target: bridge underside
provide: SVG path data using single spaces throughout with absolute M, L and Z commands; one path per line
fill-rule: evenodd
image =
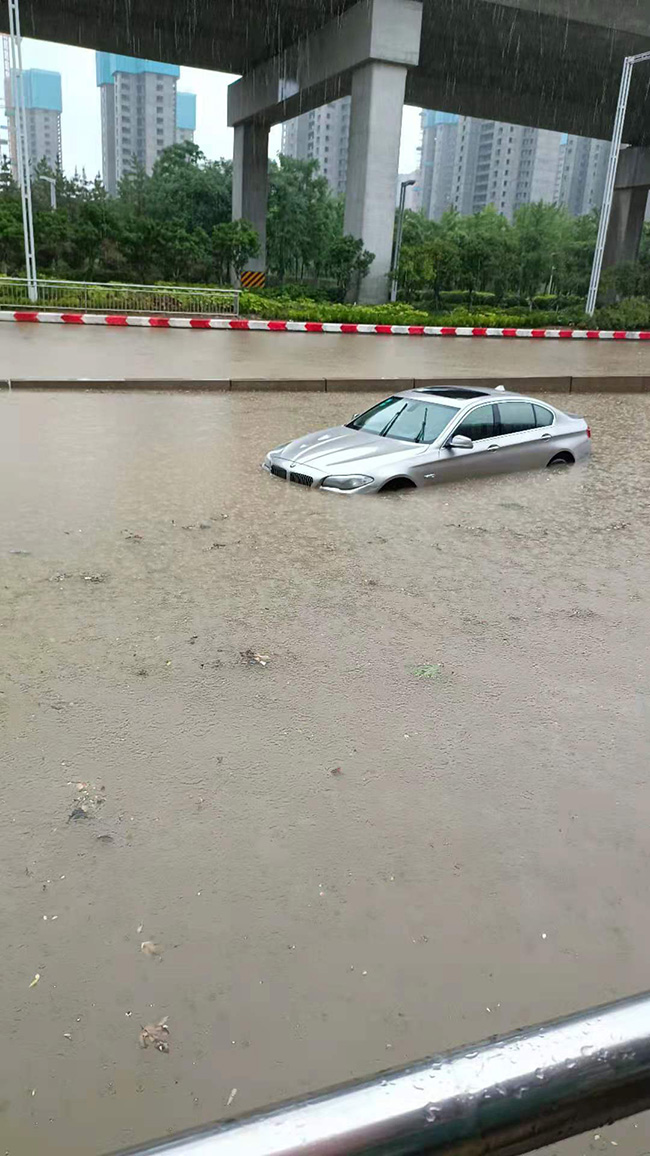
M 650 50 L 650 17 L 642 0 L 424 0 L 420 64 L 408 73 L 405 99 L 409 104 L 607 139 L 611 132 L 623 56 Z M 117 0 L 110 4 L 88 0 L 22 0 L 22 35 L 221 71 L 243 74 L 282 52 L 352 8 L 354 0 L 198 0 L 185 7 L 176 0 Z M 647 77 L 640 68 L 634 76 L 625 139 L 632 144 L 650 143 L 650 118 L 644 111 Z M 8 21 L 6 4 L 0 8 L 0 28 Z M 341 78 L 340 92 L 350 91 L 350 79 Z

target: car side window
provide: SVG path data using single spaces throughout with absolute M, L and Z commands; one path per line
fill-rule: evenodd
M 461 435 L 469 438 L 473 441 L 479 441 L 494 436 L 495 432 L 494 404 L 484 404 L 472 410 L 454 431 L 454 435 Z
M 552 425 L 554 420 L 554 414 L 544 406 L 534 405 L 534 409 L 536 420 L 536 425 L 538 428 Z
M 499 413 L 500 423 L 499 434 L 504 435 L 527 431 L 536 428 L 536 423 L 533 403 L 521 401 L 499 403 Z

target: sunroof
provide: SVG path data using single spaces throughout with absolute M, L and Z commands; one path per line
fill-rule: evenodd
M 462 399 L 485 396 L 489 394 L 490 391 L 486 389 L 472 389 L 468 387 L 419 387 L 416 391 L 433 395 L 455 399 Z

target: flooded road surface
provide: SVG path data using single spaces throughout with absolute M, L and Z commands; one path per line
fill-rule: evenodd
M 649 627 L 650 401 L 634 397 L 554 399 L 589 417 L 595 457 L 586 469 L 506 477 L 402 495 L 347 500 L 274 481 L 258 469 L 265 449 L 360 409 L 359 396 L 38 394 L 0 397 L 1 593 L 0 923 L 2 930 L 0 1137 L 9 1156 L 91 1156 L 649 987 Z M 571 1143 L 570 1151 L 648 1151 L 650 1128 L 644 1116 Z M 168 1016 L 170 1054 L 139 1047 L 139 1030 Z
M 327 377 L 338 378 L 425 377 L 447 375 L 454 377 L 516 375 L 565 376 L 650 375 L 650 342 L 594 341 L 579 339 L 567 341 L 521 339 L 423 338 L 389 336 L 210 331 L 128 329 L 56 325 L 0 323 L 1 376 L 15 378 L 205 378 L 255 378 L 290 379 Z

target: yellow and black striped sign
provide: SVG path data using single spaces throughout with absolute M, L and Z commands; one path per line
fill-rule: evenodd
M 242 272 L 241 279 L 241 289 L 257 289 L 265 287 L 266 275 L 265 271 L 249 271 Z

